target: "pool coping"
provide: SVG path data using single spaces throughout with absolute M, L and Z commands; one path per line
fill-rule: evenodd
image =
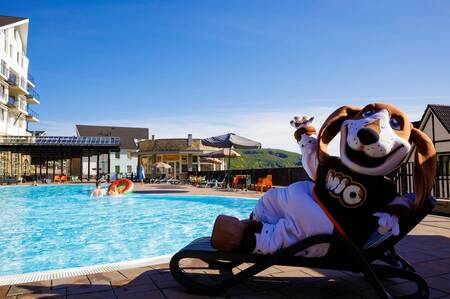
M 0 276 L 0 286 L 35 282 L 47 280 L 60 279 L 83 275 L 96 274 L 105 272 L 109 272 L 134 268 L 143 267 L 167 263 L 169 262 L 173 254 L 170 254 L 153 257 L 133 260 L 129 261 L 112 263 L 89 266 L 77 267 L 61 269 L 33 272 L 20 274 L 6 275 Z

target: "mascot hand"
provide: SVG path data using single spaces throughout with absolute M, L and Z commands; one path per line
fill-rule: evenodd
M 379 228 L 378 226 L 378 231 L 379 233 L 384 235 L 386 233 L 391 230 L 393 235 L 398 236 L 400 232 L 399 223 L 397 216 L 388 214 L 389 213 L 385 213 L 377 212 L 379 213 L 374 213 L 373 215 L 379 218 L 378 220 Z

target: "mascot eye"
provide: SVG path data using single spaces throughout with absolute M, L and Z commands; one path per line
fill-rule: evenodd
M 391 128 L 395 130 L 399 130 L 401 129 L 401 125 L 400 121 L 396 118 L 391 118 L 390 120 L 390 124 Z
M 368 110 L 366 111 L 361 115 L 364 117 L 368 117 L 374 114 L 375 112 L 375 111 L 371 109 L 372 110 Z

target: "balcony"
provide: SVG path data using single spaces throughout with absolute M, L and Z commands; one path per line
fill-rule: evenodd
M 39 120 L 39 114 L 33 110 L 29 108 L 27 110 L 28 115 L 26 117 L 27 121 L 32 122 L 38 122 Z
M 9 78 L 8 76 L 7 82 L 12 90 L 19 92 L 22 94 L 27 94 L 27 87 L 26 80 L 18 75 L 10 71 L 9 74 Z
M 12 86 L 17 86 L 18 88 L 18 80 L 19 82 L 18 77 L 16 74 L 10 73 L 7 80 L 8 81 L 6 82 Z
M 28 94 L 26 95 L 28 103 L 31 104 L 40 104 L 40 97 L 39 92 L 38 94 L 34 88 L 28 88 Z
M 10 96 L 8 97 L 7 106 L 11 109 L 9 110 L 13 111 L 26 114 L 27 112 L 27 105 L 25 99 L 22 99 L 19 95 L 19 97 Z
M 34 87 L 35 85 L 35 81 L 34 77 L 30 74 L 28 74 L 28 81 L 30 84 L 31 85 Z
M 5 61 L 1 60 L 0 71 L 0 75 L 4 77 L 5 80 L 6 78 L 6 81 L 9 77 L 9 70 L 7 66 Z

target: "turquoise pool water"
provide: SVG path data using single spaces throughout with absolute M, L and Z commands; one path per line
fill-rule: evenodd
M 242 217 L 248 217 L 256 201 L 250 199 L 206 196 L 138 194 L 134 193 L 123 197 L 104 198 L 98 199 L 88 197 L 93 185 L 65 185 L 63 186 L 36 186 L 0 187 L 0 275 L 15 274 L 126 261 L 174 253 L 195 238 L 210 235 L 215 217 L 222 213 Z

